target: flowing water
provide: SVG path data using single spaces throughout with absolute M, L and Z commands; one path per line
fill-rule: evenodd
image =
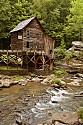
M 21 118 L 24 123 L 25 123 L 26 121 L 27 125 L 36 125 L 39 123 L 44 121 L 49 118 L 49 114 L 53 112 L 71 111 L 75 111 L 78 107 L 83 106 L 83 97 L 78 97 L 80 98 L 74 97 L 74 95 L 79 93 L 83 88 L 81 87 L 82 88 L 77 87 L 76 89 L 70 90 L 66 90 L 53 88 L 49 86 L 40 84 L 41 83 L 36 83 L 30 82 L 29 84 L 28 82 L 26 86 L 22 86 L 18 85 L 12 86 L 9 88 L 5 88 L 1 90 L 0 91 L 0 125 L 13 125 L 13 123 L 15 123 L 17 118 Z

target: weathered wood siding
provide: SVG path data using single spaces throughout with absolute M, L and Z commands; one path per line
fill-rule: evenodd
M 14 50 L 21 50 L 25 51 L 30 50 L 34 50 L 38 51 L 40 50 L 45 52 L 45 56 L 46 55 L 52 59 L 54 54 L 54 40 L 49 36 L 45 33 L 42 27 L 39 22 L 35 19 L 33 19 L 25 28 L 19 31 L 15 32 L 14 31 L 11 35 L 11 49 Z
M 14 50 L 22 50 L 23 48 L 23 38 L 22 31 L 17 31 L 19 32 L 15 32 L 11 34 L 11 49 Z
M 42 29 L 36 19 L 35 19 L 26 27 L 25 28 L 23 32 L 23 50 L 33 49 L 38 50 L 42 50 L 40 49 L 44 50 L 44 41 L 43 34 L 44 34 Z
M 47 57 L 53 58 L 54 54 L 54 42 L 55 42 L 51 37 L 46 34 L 45 33 L 44 40 L 45 44 L 44 49 L 45 47 L 44 51 L 45 49 L 45 54 L 49 56 Z

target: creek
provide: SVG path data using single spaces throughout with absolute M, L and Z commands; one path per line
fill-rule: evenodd
M 5 88 L 1 90 L 0 91 L 0 125 L 16 125 L 16 119 L 21 118 L 24 123 L 26 122 L 26 125 L 38 125 L 38 123 L 41 123 L 49 119 L 51 113 L 55 112 L 72 111 L 76 111 L 77 108 L 81 106 L 82 108 L 83 106 L 83 97 L 74 97 L 74 95 L 79 93 L 79 92 L 83 90 L 83 87 L 75 87 L 72 89 L 58 89 L 51 87 L 48 85 L 44 85 L 39 83 L 29 82 L 28 82 L 26 86 L 15 85 L 10 87 L 11 88 Z

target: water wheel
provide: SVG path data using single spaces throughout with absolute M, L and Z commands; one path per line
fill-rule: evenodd
M 45 55 L 43 56 L 37 56 L 35 60 L 35 68 L 40 69 L 44 68 L 42 67 L 46 65 L 50 66 L 50 59 Z

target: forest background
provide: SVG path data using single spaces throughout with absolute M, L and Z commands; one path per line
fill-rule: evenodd
M 83 41 L 83 0 L 0 0 L 0 49 L 4 49 L 8 47 L 9 50 L 10 38 L 10 32 L 17 24 L 23 20 L 27 19 L 31 17 L 36 16 L 37 17 L 47 33 L 53 37 L 56 41 L 58 47 L 61 43 L 63 40 L 67 48 L 71 47 L 71 42 L 74 41 Z

